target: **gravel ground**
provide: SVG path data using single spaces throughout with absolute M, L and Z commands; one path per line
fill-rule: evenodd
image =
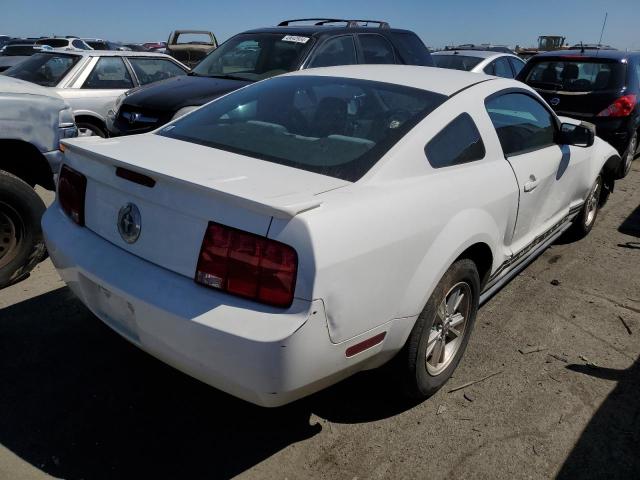
M 451 381 L 435 397 L 417 405 L 404 403 L 387 385 L 387 372 L 363 373 L 314 396 L 276 410 L 261 409 L 235 399 L 187 377 L 129 345 L 89 313 L 62 283 L 48 260 L 39 266 L 28 280 L 0 292 L 0 479 L 68 478 L 251 478 L 495 478 L 640 478 L 640 248 L 640 207 L 640 160 L 628 178 L 620 182 L 589 237 L 574 243 L 557 242 L 481 309 L 468 351 Z M 451 394 L 450 389 L 497 372 L 493 377 Z

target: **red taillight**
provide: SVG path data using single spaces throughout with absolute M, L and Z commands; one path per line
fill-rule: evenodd
M 637 101 L 637 96 L 633 94 L 629 94 L 621 97 L 617 99 L 609 106 L 598 114 L 597 116 L 602 117 L 625 117 L 630 115 L 634 109 L 636 105 Z
M 210 222 L 205 233 L 198 261 L 195 279 L 198 283 L 267 304 L 282 307 L 289 307 L 293 301 L 297 272 L 297 253 L 293 248 L 280 242 L 219 224 Z
M 87 181 L 85 176 L 64 164 L 60 171 L 58 183 L 58 200 L 62 208 L 69 217 L 77 224 L 83 226 L 84 224 L 85 194 Z

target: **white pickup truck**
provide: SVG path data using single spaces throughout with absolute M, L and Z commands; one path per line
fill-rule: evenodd
M 63 99 L 44 87 L 0 75 L 0 289 L 26 277 L 39 261 L 45 258 L 46 253 L 39 221 L 46 207 L 34 189 L 37 184 L 51 191 L 55 188 L 54 177 L 62 161 L 62 153 L 59 149 L 59 140 L 78 135 L 72 111 Z

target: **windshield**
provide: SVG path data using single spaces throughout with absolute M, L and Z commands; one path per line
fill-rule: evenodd
M 29 56 L 33 55 L 36 51 L 32 45 L 7 45 L 3 51 L 1 55 L 8 56 Z
M 40 53 L 34 55 L 15 66 L 5 71 L 4 75 L 16 78 L 43 86 L 56 86 L 79 60 L 81 57 L 77 55 L 53 54 L 48 54 Z
M 483 58 L 451 54 L 453 55 L 432 55 L 433 61 L 436 67 L 459 70 L 468 71 L 472 70 L 475 66 L 481 62 Z
M 304 54 L 310 46 L 312 42 L 309 37 L 277 34 L 261 33 L 257 34 L 243 34 L 233 37 L 211 53 L 194 68 L 193 74 L 199 76 L 221 76 L 256 81 L 291 71 L 301 62 Z
M 160 135 L 211 147 L 350 181 L 356 181 L 363 175 L 414 126 L 447 99 L 444 95 L 408 87 L 370 81 L 329 77 L 296 76 L 277 78 L 242 89 L 223 97 L 188 115 L 161 130 Z
M 538 62 L 533 66 L 525 79 L 525 83 L 538 88 L 559 91 L 584 92 L 615 90 L 619 89 L 624 85 L 626 72 L 625 65 L 619 62 L 591 60 L 580 58 L 576 59 L 561 59 Z

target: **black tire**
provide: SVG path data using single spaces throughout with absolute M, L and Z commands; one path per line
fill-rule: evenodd
M 580 212 L 575 218 L 569 232 L 571 237 L 575 240 L 583 238 L 589 234 L 595 223 L 602 202 L 603 194 L 603 179 L 602 175 L 599 175 L 594 183 Z
M 79 136 L 97 136 L 103 138 L 107 138 L 107 133 L 105 129 L 93 123 L 87 122 L 77 122 L 77 129 L 78 127 Z M 85 132 L 90 132 L 90 134 L 82 134 Z
M 46 207 L 38 195 L 27 183 L 7 172 L 0 170 L 0 289 L 18 281 L 26 276 L 46 256 L 46 252 L 40 222 Z
M 632 164 L 636 156 L 638 148 L 638 133 L 636 130 L 631 137 L 626 149 L 621 157 L 620 169 L 618 173 L 618 178 L 622 179 L 626 177 L 631 170 Z
M 461 360 L 473 329 L 478 308 L 480 291 L 480 281 L 478 271 L 474 262 L 468 259 L 460 259 L 449 268 L 438 284 L 417 320 L 404 348 L 397 358 L 397 366 L 403 379 L 405 392 L 412 398 L 423 399 L 435 394 L 449 379 Z M 459 330 L 461 324 L 463 328 L 456 336 L 441 322 L 442 315 L 437 312 L 444 299 L 453 300 L 452 295 L 459 285 L 466 285 L 468 297 L 459 301 L 460 309 L 465 311 L 465 322 L 456 326 Z M 434 357 L 437 346 L 431 347 L 435 343 L 441 343 L 438 339 L 430 342 L 430 338 L 450 338 L 452 343 L 456 338 L 460 341 L 451 352 L 450 358 L 439 367 Z

